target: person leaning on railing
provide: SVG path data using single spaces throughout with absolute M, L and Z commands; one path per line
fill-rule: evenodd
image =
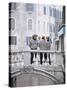
M 43 36 L 41 41 L 40 39 L 39 46 L 40 50 L 46 50 L 46 41 L 44 36 Z M 44 53 L 40 52 L 40 63 L 42 64 L 43 63 L 42 58 L 43 60 L 43 53 L 44 55 L 44 64 L 47 58 L 47 53 L 46 52 Z
M 37 50 L 38 46 L 38 44 L 37 35 L 33 35 L 31 40 L 30 41 L 29 46 L 31 49 L 32 50 Z M 33 59 L 35 53 L 35 57 L 36 59 L 37 53 L 35 52 L 36 53 L 31 52 L 31 64 L 34 62 Z

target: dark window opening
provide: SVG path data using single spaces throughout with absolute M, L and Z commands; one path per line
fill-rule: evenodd
M 56 19 L 56 15 L 57 13 L 56 14 L 56 10 L 57 9 L 53 8 L 53 15 Z
M 53 16 L 52 12 L 52 8 L 50 6 L 50 16 Z
M 16 10 L 16 3 L 9 3 L 9 11 L 14 10 Z
M 32 4 L 26 4 L 26 11 L 34 11 L 34 5 Z
M 59 41 L 57 41 L 57 50 L 59 50 Z
M 44 14 L 46 14 L 46 7 L 44 7 Z
M 28 22 L 28 30 L 32 30 L 32 19 L 29 19 Z
M 17 40 L 16 36 L 9 36 L 9 45 L 16 45 L 17 44 Z
M 15 19 L 13 18 L 9 18 L 9 30 L 14 30 L 15 28 Z

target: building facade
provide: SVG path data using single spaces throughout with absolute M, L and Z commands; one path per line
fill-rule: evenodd
M 65 6 L 62 6 L 62 15 L 61 20 L 58 21 L 62 21 L 58 23 L 60 24 L 56 23 L 59 25 L 57 25 L 58 27 L 56 31 L 56 37 L 55 35 L 56 39 L 54 40 L 56 40 L 55 44 L 56 46 L 56 50 L 65 51 Z
M 61 23 L 62 15 L 62 8 L 61 6 L 47 5 L 41 4 L 43 5 L 38 4 L 24 3 L 25 4 L 19 3 L 10 3 L 9 6 L 9 35 L 11 36 L 9 36 L 11 40 L 9 43 L 11 47 L 11 51 L 20 51 L 27 48 L 27 49 L 29 48 L 28 45 L 31 38 L 33 34 L 36 34 L 41 37 L 44 36 L 49 36 L 51 38 L 52 42 L 52 44 L 51 49 L 54 50 L 55 50 L 55 40 L 57 33 L 58 27 L 60 26 L 57 26 Z

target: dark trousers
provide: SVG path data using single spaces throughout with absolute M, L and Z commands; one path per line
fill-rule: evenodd
M 43 53 L 40 53 L 40 63 L 42 64 L 43 63 L 42 58 L 43 60 Z M 44 58 L 46 61 L 47 57 L 47 53 L 44 53 Z
M 50 53 L 48 54 L 49 60 L 49 64 L 51 65 Z
M 34 54 L 36 59 L 37 54 L 35 51 L 35 53 L 31 52 L 31 65 L 34 61 L 33 60 Z

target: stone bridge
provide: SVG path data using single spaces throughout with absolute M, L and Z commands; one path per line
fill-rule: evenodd
M 47 60 L 47 62 L 42 64 L 42 66 L 39 62 L 39 59 L 33 62 L 35 63 L 31 64 L 30 63 L 30 54 L 29 52 L 31 51 L 26 52 L 28 51 L 23 52 L 25 53 L 25 57 L 23 54 L 24 53 L 19 52 L 19 56 L 18 53 L 15 52 L 10 55 L 12 55 L 9 62 L 9 74 L 10 86 L 12 87 L 16 87 L 17 85 L 17 87 L 32 86 L 46 85 L 50 85 L 63 84 L 65 83 L 65 71 L 64 64 L 63 62 L 65 58 L 63 56 L 65 55 L 61 52 L 49 52 L 52 54 L 51 59 L 51 65 L 49 65 L 49 60 Z M 39 52 L 43 52 L 44 53 L 43 51 L 39 51 Z M 47 53 L 49 53 L 48 51 Z M 27 52 L 27 56 L 26 54 Z

